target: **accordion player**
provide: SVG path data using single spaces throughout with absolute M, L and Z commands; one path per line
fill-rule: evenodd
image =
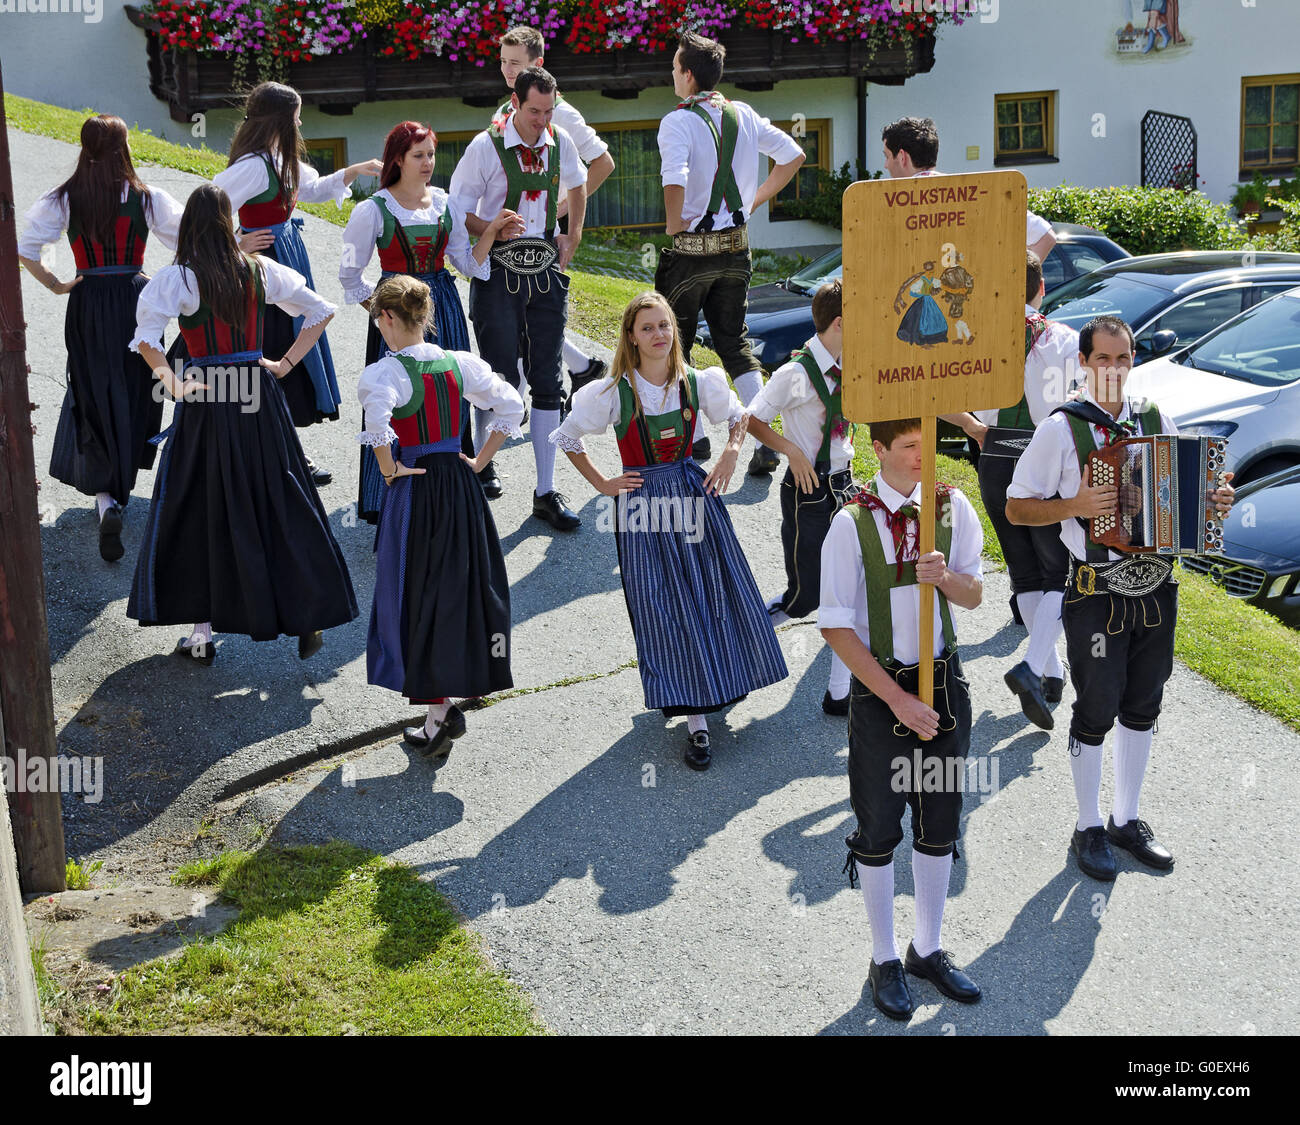
M 1120 552 L 1170 555 L 1223 554 L 1223 522 L 1210 495 L 1223 484 L 1227 440 L 1220 437 L 1158 435 L 1123 439 L 1088 454 L 1092 484 L 1117 486 L 1119 507 L 1115 513 L 1090 519 L 1092 541 Z

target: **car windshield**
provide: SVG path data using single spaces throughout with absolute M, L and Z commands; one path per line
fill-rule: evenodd
M 1199 369 L 1263 386 L 1287 384 L 1300 379 L 1300 297 L 1284 295 L 1262 303 L 1245 315 L 1208 336 L 1189 351 L 1182 362 Z
M 815 260 L 790 276 L 787 282 L 788 289 L 810 296 L 821 284 L 842 277 L 842 248 L 836 248 Z
M 1136 330 L 1143 324 L 1154 309 L 1169 298 L 1168 290 L 1123 277 L 1088 275 L 1076 279 L 1053 292 L 1042 304 L 1042 313 L 1077 330 L 1096 316 L 1111 315 L 1120 317 Z

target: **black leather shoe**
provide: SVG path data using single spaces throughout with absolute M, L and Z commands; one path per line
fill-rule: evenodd
M 494 461 L 489 461 L 479 473 L 478 476 L 485 495 L 489 499 L 497 499 L 503 495 L 503 488 L 501 480 L 495 467 Z
M 702 464 L 708 461 L 711 456 L 711 448 L 710 439 L 706 436 L 693 443 L 692 448 L 692 458 L 698 463 Z
M 689 734 L 687 748 L 684 754 L 684 760 L 689 767 L 697 771 L 707 770 L 711 763 L 711 757 L 709 737 L 707 730 Z
M 318 630 L 308 634 L 300 635 L 298 639 L 298 656 L 300 660 L 308 659 L 323 647 L 323 632 Z
M 99 550 L 102 558 L 106 561 L 114 562 L 120 559 L 124 552 L 120 537 L 123 523 L 121 508 L 114 502 L 105 511 L 100 520 L 99 529 Z
M 849 698 L 847 694 L 841 699 L 834 699 L 828 689 L 824 695 L 822 702 L 822 709 L 826 714 L 836 716 L 847 716 L 849 709 Z
M 1042 690 L 1045 701 L 1049 703 L 1060 703 L 1063 697 L 1064 677 L 1048 677 L 1044 676 L 1042 680 Z
M 331 472 L 316 465 L 311 458 L 306 458 L 306 463 L 313 482 L 317 487 L 321 487 L 330 484 L 333 478 Z
M 941 949 L 923 958 L 915 950 L 910 942 L 906 955 L 905 967 L 908 973 L 929 980 L 942 993 L 950 998 L 963 1003 L 974 1003 L 979 1001 L 982 995 L 980 987 L 962 970 L 955 966 L 949 954 Z
M 870 965 L 868 979 L 875 1005 L 888 1017 L 897 1020 L 908 1020 L 913 1013 L 914 1005 L 907 982 L 902 960 L 894 959 L 879 965 L 873 960 Z
M 1092 877 L 1101 881 L 1113 881 L 1117 873 L 1117 866 L 1114 854 L 1109 845 L 1106 832 L 1101 826 L 1094 826 L 1084 830 L 1075 830 L 1072 836 L 1071 849 L 1075 854 L 1080 869 Z
M 780 457 L 775 451 L 764 445 L 757 444 L 747 469 L 748 475 L 752 476 L 769 475 L 780 466 Z
M 581 373 L 570 373 L 571 391 L 568 397 L 570 404 L 573 396 L 583 387 L 604 378 L 608 371 L 607 364 L 601 360 L 592 357 L 589 367 Z
M 555 489 L 542 496 L 534 494 L 533 507 L 533 515 L 547 522 L 558 531 L 573 531 L 581 525 L 581 519 L 567 507 L 567 499 Z
M 1021 661 L 1005 674 L 1004 679 L 1008 687 L 1019 697 L 1023 714 L 1042 729 L 1051 730 L 1054 726 L 1054 719 L 1046 704 L 1041 679 L 1030 670 L 1027 662 Z
M 192 646 L 188 645 L 188 636 L 178 639 L 174 654 L 185 658 L 190 661 L 206 666 L 211 666 L 215 658 L 215 646 L 214 641 L 200 642 Z
M 1122 826 L 1116 826 L 1112 815 L 1108 820 L 1105 832 L 1108 839 L 1117 846 L 1125 849 L 1141 862 L 1154 868 L 1165 870 L 1172 868 L 1174 861 L 1172 854 L 1155 840 L 1149 824 L 1139 819 L 1132 820 Z
M 467 733 L 465 717 L 458 707 L 451 705 L 443 721 L 435 721 L 436 732 L 432 735 L 427 733 L 427 721 L 424 726 L 405 728 L 403 733 L 404 741 L 427 757 L 445 758 L 451 751 L 451 742 Z

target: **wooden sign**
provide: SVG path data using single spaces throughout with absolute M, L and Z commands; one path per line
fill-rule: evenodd
M 855 423 L 937 415 L 1013 405 L 1023 395 L 1024 347 L 1026 180 L 1018 170 L 867 181 L 851 184 L 843 198 L 844 416 Z

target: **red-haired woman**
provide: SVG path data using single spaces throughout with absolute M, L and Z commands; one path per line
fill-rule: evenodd
M 127 348 L 135 328 L 136 299 L 146 280 L 141 271 L 146 243 L 151 232 L 173 251 L 182 206 L 165 191 L 144 185 L 133 167 L 126 124 L 117 116 L 101 115 L 86 120 L 81 129 L 81 151 L 73 176 L 38 200 L 27 213 L 17 252 L 29 273 L 55 294 L 70 294 L 65 321 L 68 385 L 56 433 L 50 470 L 53 477 L 96 499 L 99 518 L 99 550 L 105 561 L 121 558 L 122 509 L 127 503 L 139 469 L 152 467 L 155 449 L 148 440 L 160 430 L 162 402 L 154 398 L 149 365 Z M 78 276 L 62 283 L 40 261 L 43 250 L 55 243 L 67 231 Z
M 246 99 L 245 116 L 232 141 L 228 166 L 212 181 L 228 195 L 244 236 L 239 241 L 243 251 L 258 251 L 305 276 L 308 286 L 314 288 L 310 264 L 300 232 L 303 220 L 291 217 L 297 202 L 320 203 L 332 200 L 341 206 L 351 183 L 359 174 L 377 175 L 381 169 L 378 159 L 356 163 L 322 178 L 304 159 L 306 150 L 301 135 L 301 98 L 293 88 L 268 81 L 255 87 Z M 324 336 L 280 383 L 296 427 L 338 418 L 340 394 L 327 340 Z M 263 341 L 269 354 L 283 354 L 295 337 L 299 323 L 273 307 L 268 309 Z M 313 465 L 311 474 L 316 485 L 328 484 L 332 474 Z
M 464 310 L 447 262 L 467 278 L 489 276 L 488 254 L 500 233 L 517 219 L 513 211 L 501 211 L 471 251 L 463 215 L 452 205 L 446 191 L 431 186 L 436 150 L 436 136 L 430 127 L 411 120 L 397 124 L 386 137 L 379 191 L 355 207 L 344 233 L 339 277 L 346 303 L 360 303 L 367 308 L 374 289 L 362 276 L 376 250 L 380 259 L 381 281 L 395 275 L 412 275 L 430 287 L 435 312 L 425 337 L 446 350 L 470 352 L 470 342 Z M 375 459 L 362 448 L 358 496 L 358 516 L 375 524 L 384 490 Z M 372 319 L 367 332 L 366 365 L 372 365 L 389 352 Z M 473 458 L 472 446 L 463 450 Z M 363 415 L 362 430 L 368 428 Z

